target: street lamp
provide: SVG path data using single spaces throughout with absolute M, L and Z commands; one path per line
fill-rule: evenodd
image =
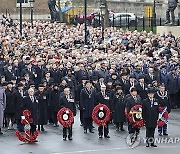
M 153 7 L 153 14 L 154 22 L 154 26 L 156 26 L 156 0 L 154 0 Z
M 33 29 L 33 6 L 35 5 L 33 5 L 35 1 L 36 0 L 29 0 L 30 4 L 31 12 L 31 25 Z
M 104 18 L 106 9 L 106 5 L 103 3 L 101 3 L 100 7 L 101 15 L 101 19 L 102 33 L 102 40 L 104 40 Z

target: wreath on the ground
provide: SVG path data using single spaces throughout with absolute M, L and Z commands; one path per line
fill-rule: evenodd
M 95 123 L 100 126 L 105 126 L 108 122 L 110 119 L 110 114 L 111 116 L 110 110 L 106 105 L 102 104 L 99 104 L 95 107 L 94 108 L 92 114 L 92 118 Z
M 63 108 L 61 109 L 60 109 L 57 115 L 57 118 L 60 124 L 64 127 L 71 127 L 72 123 L 73 125 L 74 119 L 74 115 L 72 111 L 68 108 Z
M 166 123 L 167 125 L 169 115 L 167 109 L 167 107 L 159 107 L 159 118 L 157 124 L 159 127 L 163 127 Z
M 125 113 L 126 111 L 126 115 L 129 121 L 133 126 L 135 128 L 140 128 L 144 126 L 144 121 L 142 117 L 142 105 L 136 105 L 132 107 L 129 113 L 128 114 L 126 110 Z
M 28 110 L 24 110 L 23 113 L 23 115 L 21 119 L 21 123 L 26 126 L 24 126 L 25 132 L 25 134 L 23 134 L 19 131 L 16 131 L 16 135 L 20 141 L 27 143 L 34 142 L 36 142 L 36 140 L 39 134 L 39 132 L 37 129 L 32 136 L 30 133 L 31 126 L 30 125 L 32 122 L 33 124 L 33 119 L 31 117 L 31 112 Z

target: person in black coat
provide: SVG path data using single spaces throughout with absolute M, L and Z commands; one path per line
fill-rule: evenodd
M 140 96 L 138 95 L 137 94 L 137 89 L 135 87 L 131 87 L 130 90 L 130 94 L 127 98 L 126 96 L 126 109 L 128 114 L 131 110 L 131 108 L 135 106 L 136 105 L 140 105 L 142 104 L 142 100 Z M 128 122 L 128 128 L 129 134 L 135 133 L 139 134 L 140 129 L 138 128 L 133 128 L 132 123 Z
M 49 98 L 49 105 L 51 106 L 53 113 L 53 122 L 55 127 L 58 127 L 57 120 L 57 114 L 60 108 L 60 103 L 59 105 L 60 100 L 59 102 L 60 98 L 60 93 L 59 88 L 57 84 L 54 84 L 53 89 L 54 90 L 50 91 Z
M 137 84 L 137 82 L 135 78 L 135 75 L 131 74 L 129 77 L 129 81 L 125 83 L 127 84 L 124 85 L 124 93 L 125 95 L 130 94 L 130 89 L 131 87 L 135 87 Z
M 166 110 L 167 110 L 169 114 L 171 111 L 171 106 L 169 96 L 168 91 L 166 91 L 165 86 L 166 85 L 162 84 L 160 85 L 159 86 L 159 90 L 155 93 L 155 97 L 158 101 L 160 107 L 167 108 Z M 162 136 L 162 132 L 164 136 L 168 135 L 167 132 L 167 124 L 165 124 L 165 125 L 161 127 L 159 126 L 158 125 L 158 130 L 159 136 Z
M 111 99 L 109 95 L 106 91 L 106 87 L 105 85 L 101 85 L 101 90 L 100 92 L 96 94 L 96 105 L 101 104 L 105 104 L 111 111 Z M 109 128 L 108 123 L 104 126 L 99 126 L 98 129 L 99 134 L 99 138 L 102 138 L 103 134 L 103 128 L 104 130 L 104 137 L 106 138 L 110 138 L 109 134 L 108 136 L 109 132 Z
M 178 98 L 177 94 L 178 90 L 178 80 L 174 66 L 173 68 L 172 66 L 171 71 L 169 74 L 167 74 L 165 83 L 166 87 L 166 88 L 168 91 L 170 96 L 171 106 L 171 107 L 175 109 L 176 108 L 177 108 L 178 101 L 177 103 Z
M 143 99 L 147 98 L 147 92 L 148 86 L 145 82 L 145 78 L 144 75 L 140 75 L 138 79 L 138 81 L 139 81 L 135 87 L 137 88 L 138 95 Z
M 142 115 L 145 122 L 146 130 L 146 140 L 147 138 L 146 143 L 147 143 L 146 147 L 151 147 L 149 146 L 156 147 L 157 147 L 154 143 L 154 137 L 155 129 L 157 125 L 157 122 L 159 113 L 158 106 L 159 108 L 158 104 L 159 104 L 157 99 L 155 99 L 154 95 L 156 91 L 155 92 L 154 88 L 149 88 L 148 91 L 148 98 L 144 99 L 143 102 Z
M 6 67 L 8 68 L 4 71 L 4 75 L 7 82 L 11 81 L 13 76 L 15 76 L 15 72 L 12 68 L 12 65 L 10 64 Z
M 87 130 L 88 128 L 90 133 L 94 133 L 92 129 L 92 113 L 95 103 L 95 93 L 96 93 L 95 89 L 92 88 L 92 85 L 90 81 L 88 81 L 90 80 L 86 81 L 85 88 L 82 89 L 80 95 L 80 103 L 82 107 L 83 111 L 84 125 L 83 124 L 84 128 L 84 133 L 87 133 Z
M 47 100 L 47 94 L 43 85 L 41 84 L 40 83 L 38 90 L 35 94 L 36 97 L 38 101 L 38 106 L 39 112 L 38 112 L 39 114 L 38 119 L 39 117 L 38 122 L 38 130 L 44 131 L 44 129 L 43 125 L 46 125 L 47 123 L 47 105 L 48 107 Z
M 30 124 L 31 127 L 30 132 L 31 135 L 34 135 L 34 133 L 36 130 L 36 125 L 38 125 L 38 120 L 39 116 L 38 118 L 39 113 L 38 108 L 38 101 L 36 97 L 34 95 L 34 90 L 33 88 L 29 88 L 28 91 L 28 97 L 27 95 L 24 99 L 24 109 L 26 109 L 30 111 L 31 113 L 31 118 L 33 119 L 33 123 Z
M 22 123 L 21 125 L 21 118 L 23 111 L 24 101 L 24 97 L 25 97 L 23 89 L 23 85 L 22 83 L 18 83 L 17 88 L 17 89 L 14 93 L 15 110 L 15 117 L 17 124 L 17 128 L 18 130 L 23 132 L 24 131 L 24 127 Z
M 64 90 L 64 94 L 60 99 L 60 104 L 61 108 L 66 107 L 64 108 L 69 108 L 73 113 L 74 116 L 76 116 L 76 109 L 75 100 L 73 95 L 71 95 L 70 90 L 70 88 L 65 88 Z M 72 124 L 71 127 L 63 127 L 63 140 L 65 141 L 67 137 L 67 130 L 68 132 L 68 139 L 71 140 L 72 140 Z
M 15 118 L 15 108 L 14 95 L 13 95 L 14 93 L 13 84 L 12 82 L 8 82 L 7 89 L 5 90 L 6 96 L 6 108 L 4 114 L 5 112 L 6 121 L 7 119 L 8 129 L 14 129 L 13 126 Z
M 121 85 L 120 87 L 119 85 L 116 89 L 116 93 L 114 95 L 113 100 L 112 102 L 113 106 L 112 110 L 114 114 L 113 119 L 113 121 L 116 125 L 116 131 L 122 130 L 120 131 L 126 131 L 123 128 L 123 124 L 126 120 L 125 112 L 126 102 L 125 95 L 123 93 Z

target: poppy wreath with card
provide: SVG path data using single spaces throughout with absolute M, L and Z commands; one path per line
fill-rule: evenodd
M 71 127 L 72 123 L 73 125 L 74 119 L 74 115 L 72 111 L 68 108 L 63 108 L 61 109 L 60 109 L 57 115 L 57 118 L 60 124 L 64 127 Z
M 132 107 L 129 113 L 126 112 L 126 115 L 130 123 L 132 124 L 134 128 L 140 128 L 144 126 L 144 121 L 142 117 L 142 105 L 136 105 Z
M 94 108 L 92 114 L 92 118 L 95 123 L 100 126 L 105 126 L 108 122 L 110 120 L 111 114 L 110 110 L 106 105 L 102 104 L 99 104 L 95 107 Z
M 16 131 L 16 135 L 21 142 L 29 143 L 36 142 L 36 140 L 39 134 L 39 132 L 37 129 L 32 136 L 30 132 L 31 127 L 30 124 L 33 123 L 33 119 L 31 117 L 31 112 L 28 110 L 24 110 L 23 113 L 23 115 L 21 119 L 21 123 L 26 126 L 24 126 L 25 131 L 23 135 L 20 131 Z

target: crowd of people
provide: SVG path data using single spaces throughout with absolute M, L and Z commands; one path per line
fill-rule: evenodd
M 167 106 L 169 113 L 171 108 L 175 109 L 180 107 L 180 66 L 179 62 L 180 56 L 180 37 L 175 38 L 171 32 L 167 35 L 152 34 L 152 32 L 140 31 L 142 32 L 117 29 L 114 27 L 109 27 L 104 30 L 104 41 L 101 36 L 101 28 L 88 27 L 88 43 L 84 44 L 84 25 L 70 26 L 56 22 L 52 23 L 45 21 L 34 21 L 33 28 L 29 22 L 23 22 L 23 32 L 21 37 L 19 22 L 14 20 L 10 25 L 9 20 L 4 19 L 0 21 L 0 74 L 1 78 L 0 101 L 0 133 L 3 126 L 13 130 L 15 121 L 17 125 L 17 129 L 23 132 L 24 128 L 21 122 L 21 117 L 23 109 L 29 109 L 32 113 L 33 119 L 33 123 L 31 127 L 31 133 L 35 132 L 37 124 L 39 130 L 44 131 L 44 125 L 51 122 L 56 127 L 58 126 L 57 115 L 58 111 L 63 107 L 70 108 L 76 116 L 76 109 L 80 109 L 80 120 L 81 124 L 84 128 L 84 133 L 88 132 L 93 133 L 92 115 L 92 111 L 95 106 L 100 103 L 106 104 L 111 111 L 112 117 L 110 123 L 115 124 L 117 131 L 124 131 L 123 125 L 126 120 L 124 111 L 126 107 L 128 112 L 136 104 L 142 104 L 144 99 L 156 97 L 159 106 Z M 108 123 L 103 130 L 102 126 L 98 128 L 99 138 L 105 137 L 110 138 L 109 133 Z M 143 115 L 149 127 L 155 127 L 152 121 L 148 122 L 148 119 L 157 119 L 156 114 L 147 115 L 145 112 Z M 67 136 L 72 141 L 72 127 L 67 129 L 63 127 L 63 139 L 66 140 Z M 167 125 L 159 129 L 159 135 L 167 135 Z M 133 128 L 129 122 L 128 126 L 129 134 L 139 130 Z M 148 106 L 144 106 L 144 112 L 148 110 Z M 150 137 L 154 130 L 149 129 Z

